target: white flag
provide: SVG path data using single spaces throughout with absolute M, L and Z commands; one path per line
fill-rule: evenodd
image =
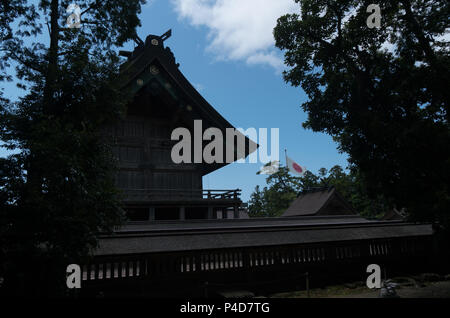
M 306 171 L 306 167 L 301 166 L 291 159 L 286 155 L 286 163 L 289 170 L 291 172 L 298 175 L 302 176 L 304 175 Z
M 272 161 L 261 167 L 260 171 L 257 172 L 258 176 L 260 174 L 271 175 L 275 173 L 279 170 L 279 161 Z

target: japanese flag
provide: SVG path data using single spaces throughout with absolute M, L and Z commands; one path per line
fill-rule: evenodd
M 287 156 L 286 157 L 286 163 L 289 170 L 292 173 L 302 176 L 304 175 L 306 171 L 306 167 L 303 167 L 298 164 Z

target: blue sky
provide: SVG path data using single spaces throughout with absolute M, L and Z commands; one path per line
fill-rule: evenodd
M 277 17 L 285 13 L 298 10 L 293 0 L 168 0 L 152 0 L 143 7 L 140 17 L 142 25 L 138 30 L 138 34 L 144 41 L 148 34 L 160 35 L 172 28 L 172 37 L 165 42 L 173 51 L 182 72 L 212 106 L 236 127 L 246 128 L 280 128 L 280 160 L 285 165 L 284 148 L 288 149 L 288 156 L 315 173 L 321 167 L 330 168 L 335 165 L 347 166 L 347 155 L 338 153 L 336 145 L 329 136 L 303 129 L 301 125 L 306 119 L 306 114 L 302 111 L 300 106 L 307 98 L 301 88 L 293 88 L 284 82 L 281 72 L 284 68 L 282 62 L 282 52 L 274 47 L 272 32 Z M 247 201 L 256 185 L 265 186 L 265 175 L 256 175 L 262 164 L 231 164 L 204 177 L 204 189 L 242 189 L 242 200 Z M 14 98 L 22 93 L 11 84 L 3 84 L 7 96 Z M 129 42 L 124 49 L 132 50 L 135 44 Z M 6 154 L 5 150 L 0 150 L 0 156 Z

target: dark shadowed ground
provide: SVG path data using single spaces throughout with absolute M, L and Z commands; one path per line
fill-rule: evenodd
M 428 277 L 422 275 L 415 277 L 398 277 L 393 279 L 398 285 L 396 291 L 400 298 L 450 298 L 450 280 L 448 280 L 449 276 L 443 277 L 438 279 L 431 277 L 431 280 L 427 280 Z M 380 293 L 380 289 L 371 290 L 366 287 L 364 282 L 356 282 L 354 283 L 341 285 L 329 286 L 324 288 L 310 289 L 310 298 L 378 298 Z M 306 291 L 298 291 L 294 292 L 279 293 L 270 295 L 270 297 L 293 298 L 303 298 L 307 297 Z

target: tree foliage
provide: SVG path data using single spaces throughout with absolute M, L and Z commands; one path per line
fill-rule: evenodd
M 120 196 L 114 185 L 114 161 L 110 150 L 100 137 L 99 128 L 115 122 L 123 113 L 129 96 L 121 90 L 118 79 L 119 61 L 116 49 L 135 36 L 139 23 L 138 15 L 143 0 L 128 0 L 88 1 L 80 3 L 82 28 L 66 28 L 66 9 L 72 1 L 45 0 L 38 1 L 7 0 L 0 3 L 0 80 L 14 80 L 25 94 L 15 102 L 0 97 L 0 141 L 14 153 L 0 160 L 0 232 L 1 260 L 0 275 L 5 277 L 5 289 L 12 293 L 45 295 L 59 293 L 64 286 L 66 265 L 82 261 L 96 245 L 98 232 L 109 231 L 123 220 L 123 212 L 120 206 Z M 48 33 L 47 42 L 41 43 L 34 37 Z M 16 76 L 10 76 L 14 67 Z
M 304 176 L 300 177 L 296 177 L 289 174 L 288 168 L 282 167 L 275 173 L 266 178 L 267 186 L 261 190 L 259 186 L 256 187 L 249 201 L 249 215 L 252 217 L 276 217 L 281 215 L 297 197 L 300 192 L 313 188 L 327 187 L 334 186 L 337 190 L 355 209 L 360 214 L 367 217 L 376 217 L 385 213 L 391 207 L 390 202 L 381 195 L 371 198 L 367 195 L 365 183 L 357 169 L 353 167 L 347 174 L 338 164 L 329 170 L 325 168 L 321 168 L 317 175 L 307 170 Z
M 450 11 L 450 2 L 441 0 L 422 0 L 378 1 L 381 11 L 381 28 L 369 28 L 366 22 L 370 14 L 366 11 L 371 1 L 341 0 L 296 0 L 302 13 L 286 15 L 280 18 L 274 31 L 277 47 L 285 51 L 285 62 L 288 68 L 284 73 L 285 80 L 294 86 L 301 86 L 310 99 L 301 105 L 309 117 L 303 126 L 315 131 L 328 133 L 337 141 L 341 150 L 349 154 L 351 165 L 357 167 L 368 188 L 368 194 L 374 197 L 382 194 L 398 207 L 405 207 L 414 220 L 441 220 L 443 224 L 448 224 L 450 207 L 449 180 L 450 176 L 449 90 L 450 67 L 448 35 L 448 18 Z

